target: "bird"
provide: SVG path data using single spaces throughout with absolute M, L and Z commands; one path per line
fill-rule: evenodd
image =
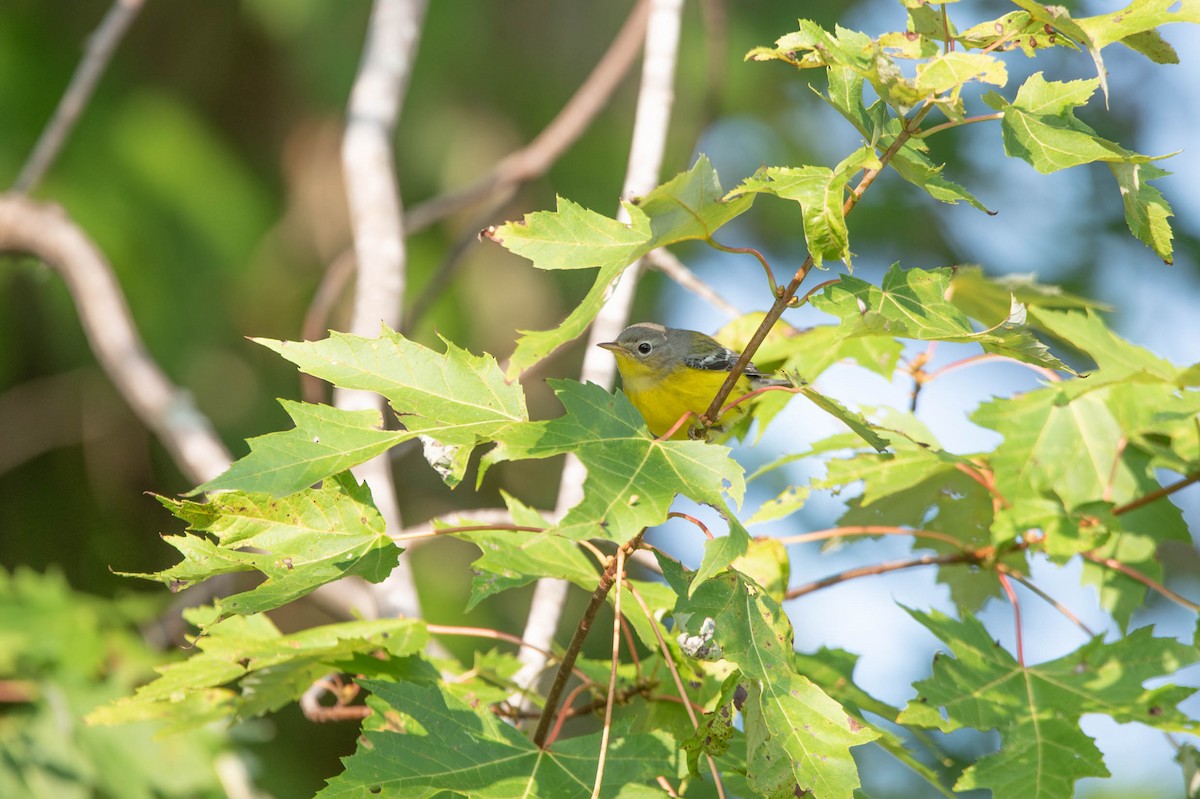
M 615 340 L 596 345 L 613 352 L 622 378 L 624 393 L 642 416 L 652 434 L 660 438 L 666 435 L 686 413 L 691 412 L 697 419 L 705 412 L 740 356 L 738 352 L 724 346 L 710 336 L 696 331 L 666 327 L 660 324 L 644 322 L 628 326 Z M 766 386 L 790 386 L 791 382 L 765 373 L 750 362 L 746 367 L 729 396 L 728 402 Z M 687 439 L 695 436 L 695 425 L 684 422 L 672 434 L 671 439 Z M 733 422 L 747 414 L 744 402 L 726 413 L 725 418 Z

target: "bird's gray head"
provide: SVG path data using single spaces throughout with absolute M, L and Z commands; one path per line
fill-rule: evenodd
M 619 363 L 626 359 L 650 366 L 661 365 L 679 357 L 680 342 L 676 340 L 678 331 L 653 323 L 638 323 L 628 327 L 612 342 L 601 343 L 600 346 L 617 354 Z

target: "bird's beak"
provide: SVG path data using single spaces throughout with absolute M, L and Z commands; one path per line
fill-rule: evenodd
M 616 342 L 604 342 L 596 344 L 596 346 L 615 352 L 623 351 L 623 348 Z

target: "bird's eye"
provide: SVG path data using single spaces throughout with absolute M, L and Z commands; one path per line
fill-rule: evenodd
M 652 351 L 652 347 L 650 343 L 646 342 L 641 342 L 637 348 L 640 353 L 644 355 L 648 355 Z

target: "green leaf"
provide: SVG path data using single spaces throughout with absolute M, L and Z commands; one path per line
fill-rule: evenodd
M 951 301 L 965 313 L 989 327 L 1005 319 L 1011 312 L 1013 299 L 1025 306 L 1029 312 L 1027 323 L 1032 327 L 1039 329 L 1040 309 L 1070 310 L 1087 309 L 1110 310 L 1103 303 L 1064 291 L 1061 287 L 1039 283 L 1034 274 L 986 275 L 980 266 L 964 265 L 956 268 L 951 281 Z
M 1012 103 L 992 92 L 983 98 L 990 106 L 1003 113 L 1002 132 L 1006 153 L 1011 157 L 1021 158 L 1044 174 L 1095 161 L 1116 162 L 1131 164 L 1147 162 L 1154 159 L 1133 152 L 1102 138 L 1093 130 L 1075 117 L 1072 109 L 1085 105 L 1100 84 L 1099 79 L 1064 82 L 1047 81 L 1040 71 L 1030 76 L 1020 88 Z
M 384 579 L 396 565 L 400 551 L 385 533 L 385 522 L 372 504 L 369 489 L 345 473 L 325 481 L 321 488 L 305 490 L 280 499 L 266 494 L 235 492 L 216 494 L 204 502 L 158 498 L 171 512 L 188 523 L 190 531 L 211 534 L 167 536 L 165 540 L 185 556 L 181 563 L 157 573 L 127 575 L 162 581 L 175 592 L 217 575 L 248 571 L 261 572 L 267 579 L 251 590 L 215 601 L 221 615 L 257 613 L 282 606 L 309 593 L 319 586 L 354 574 L 375 583 Z
M 902 712 L 899 722 L 949 731 L 962 727 L 999 731 L 1003 741 L 999 751 L 981 758 L 963 774 L 954 789 L 990 788 L 997 799 L 1053 799 L 1071 795 L 1077 778 L 1109 775 L 1092 740 L 1078 728 L 1081 716 L 1100 712 L 1120 723 L 1135 721 L 1166 731 L 1192 730 L 1195 724 L 1175 706 L 1196 689 L 1172 685 L 1145 688 L 1146 680 L 1171 674 L 1197 660 L 1197 649 L 1170 638 L 1153 638 L 1150 628 L 1142 628 L 1109 645 L 1099 636 L 1066 657 L 1028 668 L 1015 661 L 973 616 L 958 622 L 940 613 L 908 612 L 949 646 L 955 657 L 936 657 L 931 677 L 915 684 L 918 694 Z
M 1073 50 L 1079 49 L 1071 39 L 1043 23 L 1033 19 L 1028 11 L 1016 10 L 1003 15 L 996 19 L 980 23 L 962 32 L 956 40 L 968 49 L 995 49 L 999 43 L 1016 45 L 1028 57 L 1035 57 L 1039 51 L 1055 47 L 1066 47 Z
M 916 71 L 917 76 L 916 83 L 918 90 L 933 94 L 939 94 L 952 90 L 959 90 L 966 83 L 975 81 L 1000 86 L 1006 85 L 1008 76 L 1004 63 L 991 55 L 975 54 L 958 51 L 942 53 L 922 64 L 918 64 Z
M 1079 393 L 1098 388 L 1105 384 L 1130 380 L 1159 381 L 1176 384 L 1180 375 L 1179 369 L 1161 357 L 1116 335 L 1106 324 L 1102 316 L 1089 309 L 1082 313 L 1047 309 L 1036 309 L 1030 315 L 1037 326 L 1064 342 L 1084 352 L 1096 363 L 1097 371 L 1090 374 L 1084 383 L 1074 383 Z
M 989 457 L 996 490 L 1011 507 L 1053 496 L 1067 514 L 1060 523 L 1067 526 L 1088 523 L 1083 509 L 1096 503 L 1119 505 L 1149 494 L 1160 487 L 1154 468 L 1154 456 L 1137 445 L 1122 426 L 1139 415 L 1139 406 L 1159 407 L 1174 391 L 1166 385 L 1118 384 L 1105 386 L 1074 396 L 1071 388 L 1089 380 L 1054 385 L 1010 399 L 997 399 L 982 404 L 972 416 L 973 421 L 1003 434 L 1004 440 Z M 1120 515 L 1120 528 L 1113 530 L 1107 546 L 1117 552 L 1126 551 L 1146 576 L 1160 580 L 1161 568 L 1153 559 L 1156 543 L 1170 540 L 1191 541 L 1178 509 L 1167 499 L 1163 499 Z M 1101 595 L 1102 602 L 1123 625 L 1145 588 L 1116 574 L 1105 577 L 1105 584 L 1116 583 L 1119 593 Z M 1070 533 L 1068 539 L 1047 544 L 1047 551 L 1065 554 L 1088 549 L 1095 542 L 1086 534 Z M 1107 556 L 1125 560 L 1121 554 Z
M 690 585 L 691 598 L 681 595 L 675 610 L 676 623 L 692 645 L 691 651 L 706 651 L 738 666 L 747 684 L 748 694 L 742 709 L 747 743 L 747 776 L 754 789 L 770 797 L 793 795 L 797 786 L 823 799 L 850 799 L 860 782 L 850 749 L 879 737 L 877 732 L 848 717 L 845 710 L 796 669 L 793 660 L 793 631 L 784 611 L 762 588 L 735 571 L 726 571 L 715 578 Z
M 521 732 L 497 718 L 487 707 L 474 708 L 446 693 L 441 687 L 376 681 L 364 683 L 374 696 L 371 702 L 378 715 L 391 719 L 385 729 L 365 732 L 357 752 L 345 760 L 346 770 L 317 795 L 322 799 L 382 798 L 413 799 L 443 796 L 448 792 L 470 797 L 524 797 L 528 799 L 586 799 L 591 796 L 598 765 L 600 733 L 561 740 L 543 751 Z M 662 735 L 643 734 L 623 736 L 616 730 L 609 743 L 600 796 L 615 799 L 629 783 L 652 784 L 673 751 Z
M 509 530 L 481 530 L 454 534 L 478 546 L 482 555 L 471 564 L 475 574 L 466 608 L 469 612 L 483 599 L 512 588 L 520 587 L 542 577 L 565 579 L 588 590 L 594 589 L 599 577 L 594 561 L 585 556 L 576 542 L 548 532 L 537 533 Z M 506 504 L 512 514 L 514 524 L 521 526 L 542 527 L 549 531 L 553 525 L 511 496 L 503 492 Z
M 1174 215 L 1169 204 L 1158 189 L 1150 185 L 1148 181 L 1167 176 L 1171 173 L 1149 164 L 1109 163 L 1110 167 L 1119 185 L 1124 206 L 1126 223 L 1133 235 L 1146 245 L 1168 264 L 1173 263 L 1172 231 L 1168 219 Z
M 755 193 L 766 193 L 799 203 L 809 252 L 818 267 L 825 259 L 842 260 L 849 266 L 851 254 L 848 247 L 848 234 L 843 212 L 848 174 L 843 169 L 836 172 L 828 168 L 815 166 L 796 167 L 762 167 L 731 192 L 731 196 L 751 196 Z M 866 155 L 874 157 L 868 148 Z
M 627 205 L 632 205 L 641 210 L 648 218 L 652 239 L 645 251 L 689 240 L 707 240 L 719 228 L 748 210 L 753 202 L 753 196 L 733 197 L 735 193 L 725 194 L 719 182 L 718 176 L 707 156 L 701 154 L 689 171 L 680 174 Z
M 579 337 L 599 312 L 613 284 L 627 266 L 655 248 L 687 240 L 709 238 L 716 229 L 747 210 L 754 199 L 750 196 L 726 202 L 715 171 L 706 156 L 700 155 L 693 167 L 633 202 L 623 203 L 631 219 L 629 224 L 620 223 L 560 198 L 557 211 L 528 214 L 522 222 L 505 224 L 488 232 L 489 237 L 514 253 L 530 259 L 535 267 L 546 270 L 599 268 L 589 292 L 558 327 L 545 331 L 523 331 L 508 365 L 507 376 L 513 379 L 566 343 Z
M 1007 320 L 991 328 L 976 332 L 966 315 L 947 298 L 953 273 L 949 268 L 930 270 L 912 269 L 904 270 L 895 264 L 886 272 L 881 288 L 847 275 L 812 299 L 814 306 L 841 319 L 839 330 L 844 336 L 882 336 L 979 344 L 986 351 L 1048 368 L 1070 371 L 1037 340 L 1023 323 L 1024 308 L 1015 303 Z
M 566 514 L 555 530 L 561 535 L 574 540 L 597 537 L 624 543 L 644 528 L 662 523 L 677 492 L 716 509 L 729 521 L 731 534 L 748 535 L 724 502 L 725 493 L 739 505 L 746 489 L 742 467 L 729 456 L 729 448 L 698 441 L 658 441 L 649 434 L 640 415 L 623 394 L 610 394 L 596 385 L 564 380 L 548 381 L 567 411 L 562 417 L 545 422 L 529 422 L 514 428 L 496 448 L 485 455 L 481 471 L 500 461 L 547 457 L 573 452 L 587 468 L 583 500 Z
M 419 652 L 429 640 L 423 621 L 407 619 L 388 619 L 350 622 L 314 627 L 285 637 L 265 615 L 233 617 L 215 624 L 215 610 L 202 608 L 187 612 L 189 619 L 206 630 L 195 642 L 196 649 L 186 661 L 158 668 L 160 676 L 128 696 L 93 712 L 87 720 L 95 724 L 119 724 L 142 720 L 164 721 L 167 731 L 178 731 L 217 721 L 249 718 L 273 711 L 299 698 L 315 680 L 333 671 L 348 670 L 360 673 L 375 660 L 381 670 L 387 663 L 372 657 L 359 662 L 356 669 L 341 669 L 354 655 L 384 652 L 396 659 Z
M 333 331 L 328 339 L 312 342 L 295 342 L 255 339 L 305 371 L 341 387 L 377 392 L 387 398 L 410 435 L 423 435 L 452 448 L 460 448 L 444 478 L 452 487 L 461 480 L 469 454 L 476 445 L 502 437 L 507 429 L 529 418 L 521 385 L 507 382 L 491 355 L 476 356 L 446 340 L 446 352 L 438 353 L 384 327 L 379 338 L 366 338 Z
M 794 660 L 796 669 L 809 678 L 837 701 L 863 725 L 869 724 L 863 712 L 868 712 L 893 723 L 900 713 L 899 709 L 877 699 L 855 684 L 853 677 L 858 658 L 855 654 L 839 649 L 822 648 L 813 654 L 795 653 Z M 935 770 L 920 760 L 910 749 L 911 744 L 902 737 L 883 728 L 880 736 L 874 743 L 905 765 L 948 799 L 955 799 Z
M 760 506 L 745 523 L 747 527 L 784 518 L 802 509 L 809 498 L 810 490 L 808 486 L 799 486 L 791 485 L 782 490 L 778 495 L 763 502 Z
M 824 411 L 841 421 L 868 444 L 881 453 L 886 450 L 888 441 L 878 434 L 871 423 L 860 413 L 851 411 L 835 399 L 822 394 L 809 386 L 805 386 L 800 389 L 800 393 Z
M 326 406 L 301 403 L 281 399 L 280 403 L 296 424 L 293 430 L 269 434 L 249 439 L 250 453 L 237 461 L 223 474 L 193 489 L 188 495 L 231 489 L 282 496 L 296 492 L 368 460 L 412 436 L 407 432 L 381 430 L 381 415 L 373 410 L 349 411 Z
M 785 545 L 770 537 L 751 541 L 746 553 L 734 560 L 732 567 L 741 574 L 745 575 L 767 591 L 768 595 L 776 602 L 781 604 L 790 582 L 790 563 Z
M 1162 41 L 1155 28 L 1172 23 L 1200 23 L 1200 4 L 1193 0 L 1135 0 L 1125 8 L 1105 14 L 1076 19 L 1075 23 L 1086 32 L 1096 47 L 1101 48 L 1115 42 L 1121 42 L 1140 52 L 1146 53 L 1138 44 L 1146 45 L 1147 40 L 1143 38 L 1130 43 L 1129 38 L 1154 34 L 1158 41 Z M 1177 61 L 1166 61 L 1155 59 L 1158 63 L 1177 63 Z

